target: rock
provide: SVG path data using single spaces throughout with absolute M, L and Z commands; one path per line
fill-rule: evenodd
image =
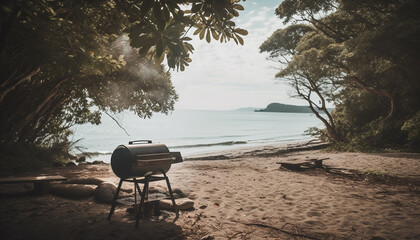
M 194 201 L 191 200 L 187 198 L 182 198 L 180 199 L 176 199 L 175 202 L 177 206 L 178 209 L 181 210 L 185 211 L 186 210 L 192 210 L 194 207 Z M 160 200 L 159 202 L 159 206 L 161 209 L 172 210 L 173 210 L 173 207 L 171 199 L 166 199 L 164 200 Z
M 114 184 L 108 182 L 104 182 L 100 184 L 96 190 L 94 196 L 96 201 L 102 203 L 112 203 L 114 196 L 116 192 L 116 188 Z
M 75 163 L 71 161 L 71 162 L 66 163 L 66 166 L 76 166 L 76 164 Z
M 0 195 L 8 195 L 13 196 L 13 195 L 17 196 L 26 194 L 33 190 L 33 184 L 19 183 L 17 184 L 1 184 L 0 187 Z
M 95 192 L 96 186 L 91 185 L 75 184 L 51 184 L 50 187 L 50 192 L 57 195 L 62 197 L 73 198 L 82 198 L 91 196 Z
M 92 164 L 104 164 L 104 162 L 100 160 L 96 160 L 91 163 Z
M 89 163 L 87 162 L 79 162 L 78 165 L 79 166 L 89 165 Z
M 94 185 L 99 185 L 104 182 L 103 180 L 96 178 L 84 178 L 82 179 L 71 179 L 64 182 L 62 183 L 65 184 L 77 184 Z
M 65 166 L 65 164 L 61 162 L 54 162 L 53 165 L 53 167 L 60 167 Z
M 85 162 L 86 161 L 86 157 L 82 155 L 83 156 L 78 157 L 76 160 L 76 162 Z
M 183 192 L 185 191 L 182 191 L 182 190 L 178 188 L 175 188 L 171 191 L 173 191 L 175 198 L 185 198 L 189 196 Z

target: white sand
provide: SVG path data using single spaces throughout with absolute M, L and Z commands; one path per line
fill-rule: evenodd
M 139 229 L 133 229 L 134 221 L 125 211 L 126 207 L 119 206 L 110 224 L 106 219 L 110 205 L 95 204 L 92 199 L 82 200 L 68 200 L 53 196 L 14 198 L 0 199 L 2 206 L 0 214 L 4 220 L 0 220 L 7 228 L 9 239 L 13 236 L 47 238 L 58 236 L 66 238 L 131 239 L 210 239 L 210 235 L 217 239 L 375 239 L 420 239 L 420 197 L 419 192 L 420 154 L 397 153 L 393 154 L 328 153 L 317 150 L 294 152 L 268 157 L 261 157 L 257 154 L 269 155 L 279 150 L 270 146 L 260 149 L 245 149 L 223 154 L 214 154 L 217 156 L 229 154 L 236 159 L 224 160 L 199 160 L 173 164 L 168 174 L 173 188 L 183 190 L 195 203 L 195 211 L 182 212 L 178 220 L 172 223 L 174 213 L 168 219 L 155 223 L 145 220 L 141 222 Z M 388 184 L 359 180 L 327 173 L 321 170 L 313 170 L 298 172 L 281 169 L 276 162 L 288 159 L 307 159 L 310 158 L 330 158 L 323 162 L 328 166 L 378 174 L 386 173 L 391 175 L 410 179 L 407 184 Z M 72 178 L 76 177 L 80 178 L 95 177 L 116 183 L 120 180 L 113 174 L 109 165 L 90 165 L 81 167 L 57 168 L 42 171 L 48 174 L 59 174 Z M 152 187 L 165 187 L 165 182 L 150 183 Z M 131 188 L 129 184 L 124 184 L 124 188 Z

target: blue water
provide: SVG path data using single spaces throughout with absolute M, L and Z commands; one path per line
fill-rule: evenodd
M 71 140 L 81 139 L 76 145 L 84 147 L 84 151 L 105 154 L 95 158 L 109 161 L 109 155 L 119 144 L 127 144 L 131 140 L 145 139 L 166 144 L 171 151 L 180 151 L 184 157 L 195 154 L 253 146 L 259 146 L 306 140 L 311 138 L 303 133 L 312 126 L 322 127 L 321 123 L 313 114 L 299 113 L 274 113 L 243 111 L 210 111 L 188 110 L 176 110 L 168 115 L 156 114 L 150 119 L 142 119 L 132 113 L 124 113 L 114 116 L 127 132 L 129 136 L 108 116 L 104 114 L 100 125 L 85 124 L 73 127 L 75 134 Z

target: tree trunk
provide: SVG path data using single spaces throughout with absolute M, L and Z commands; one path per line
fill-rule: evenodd
M 27 133 L 22 132 L 28 125 L 29 127 L 30 122 L 34 120 L 34 119 L 41 111 L 44 107 L 46 107 L 49 102 L 54 99 L 54 98 L 58 93 L 60 87 L 63 83 L 71 78 L 72 77 L 65 77 L 63 78 L 58 80 L 57 84 L 56 85 L 50 92 L 46 98 L 42 101 L 34 111 L 27 115 L 20 125 L 20 126 L 17 131 L 18 141 L 24 140 L 23 136 Z
M 17 78 L 13 78 L 13 76 L 12 76 L 1 85 L 0 100 L 0 104 L 4 98 L 8 93 L 12 91 L 18 86 L 35 75 L 40 71 L 40 70 L 39 66 L 37 69 L 27 74 L 22 75 L 24 76 L 20 76 Z

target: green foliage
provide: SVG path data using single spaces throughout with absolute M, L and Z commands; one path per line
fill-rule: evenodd
M 41 146 L 37 146 L 32 144 L 18 143 L 4 143 L 0 145 L 0 157 L 1 155 L 0 164 L 0 172 L 8 173 L 13 172 L 17 173 L 23 171 L 32 170 L 52 166 L 55 164 L 61 165 L 67 162 L 69 160 L 62 156 L 68 155 L 68 152 L 63 155 L 63 152 L 57 152 L 55 147 L 54 149 Z
M 236 27 L 233 19 L 239 15 L 238 11 L 243 10 L 239 0 L 207 1 L 208 0 L 188 1 L 165 0 L 123 1 L 110 0 L 94 1 L 64 0 L 60 1 L 40 0 L 7 0 L 0 2 L 0 144 L 15 144 L 25 147 L 29 152 L 36 149 L 49 149 L 62 155 L 70 147 L 67 139 L 70 133 L 68 129 L 73 125 L 86 123 L 99 124 L 102 112 L 111 112 L 116 113 L 126 110 L 134 111 L 139 117 L 149 117 L 155 112 L 167 113 L 172 110 L 178 97 L 172 84 L 169 71 L 161 64 L 166 57 L 169 68 L 183 71 L 191 61 L 190 55 L 194 49 L 187 34 L 190 29 L 198 31 L 200 38 L 206 37 L 208 42 L 213 38 L 222 42 L 233 40 L 238 44 L 243 44 L 242 36 L 247 34 L 246 30 Z M 2 161 L 9 161 L 7 156 L 0 156 Z
M 420 111 L 419 111 L 411 118 L 405 121 L 401 128 L 401 130 L 407 134 L 407 136 L 408 142 L 410 146 L 417 147 L 417 151 L 420 151 L 417 146 L 420 146 Z
M 335 111 L 326 119 L 319 117 L 326 127 L 325 132 L 314 129 L 310 130 L 311 133 L 325 138 L 325 133 L 341 148 L 366 151 L 375 150 L 403 149 L 413 151 L 419 151 L 419 122 L 420 100 L 419 96 L 420 86 L 418 65 L 420 53 L 420 16 L 418 12 L 420 8 L 420 2 L 413 0 L 391 1 L 386 0 L 352 1 L 348 0 L 332 1 L 328 0 L 310 1 L 291 1 L 287 0 L 282 2 L 276 10 L 276 15 L 291 25 L 277 31 L 261 45 L 260 50 L 270 53 L 270 58 L 278 60 L 282 67 L 276 77 L 289 83 L 295 90 L 295 96 L 306 100 L 313 109 L 324 109 L 324 101 L 333 102 L 336 107 Z
M 325 129 L 321 129 L 316 127 L 312 127 L 306 130 L 305 129 L 305 134 L 319 139 L 320 140 L 326 142 L 330 142 L 332 141 L 329 136 L 327 131 Z

